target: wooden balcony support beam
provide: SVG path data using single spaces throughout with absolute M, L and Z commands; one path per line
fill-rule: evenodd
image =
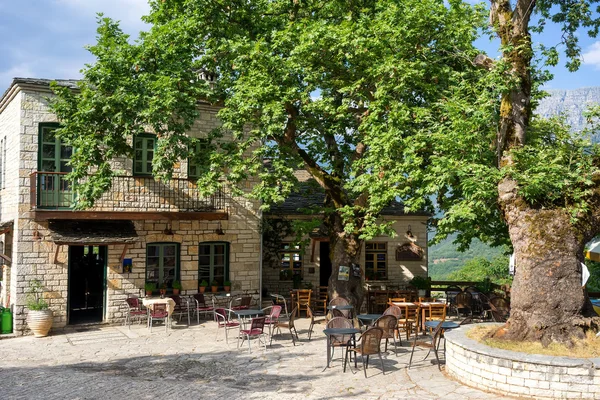
M 36 221 L 44 221 L 60 219 L 61 220 L 122 220 L 228 220 L 228 213 L 224 211 L 208 212 L 127 212 L 103 211 L 81 211 L 59 210 L 45 210 L 37 209 L 30 212 L 32 218 Z

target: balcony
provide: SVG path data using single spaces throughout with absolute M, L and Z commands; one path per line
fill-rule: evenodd
M 198 191 L 194 182 L 186 179 L 172 179 L 168 181 L 159 181 L 151 177 L 116 176 L 112 177 L 112 187 L 99 198 L 91 209 L 79 211 L 73 209 L 75 194 L 72 190 L 72 182 L 66 178 L 67 173 L 47 172 L 36 171 L 30 175 L 31 211 L 35 220 L 68 219 L 125 219 L 129 220 L 156 219 L 227 220 L 225 192 L 220 191 L 209 197 L 202 197 Z

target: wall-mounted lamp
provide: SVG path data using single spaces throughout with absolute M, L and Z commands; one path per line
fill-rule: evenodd
M 223 229 L 222 228 L 221 223 L 219 220 L 217 229 L 215 229 L 215 234 L 220 235 L 224 235 L 225 233 Z
M 169 223 L 165 229 L 164 228 L 163 234 L 166 235 L 174 235 L 173 231 L 172 231 L 170 223 Z
M 413 234 L 411 230 L 411 225 L 408 225 L 408 229 L 405 235 L 406 238 L 412 242 L 416 242 L 417 241 L 417 237 L 414 235 Z
M 41 238 L 41 236 L 38 230 L 35 230 L 33 233 L 33 239 L 36 240 L 40 240 Z

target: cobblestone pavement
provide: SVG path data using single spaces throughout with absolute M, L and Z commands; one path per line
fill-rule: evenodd
M 254 343 L 250 353 L 247 346 L 237 349 L 235 338 L 225 342 L 223 332 L 218 332 L 214 322 L 206 321 L 190 326 L 175 324 L 167 334 L 162 327 L 154 327 L 152 334 L 142 325 L 132 325 L 131 330 L 120 326 L 84 327 L 53 331 L 47 338 L 22 337 L 0 340 L 0 399 L 191 399 L 335 399 L 340 398 L 371 399 L 493 399 L 506 398 L 461 385 L 445 376 L 432 361 L 433 355 L 422 362 L 426 350 L 416 352 L 411 369 L 406 369 L 411 349 L 406 341 L 394 355 L 392 344 L 384 355 L 385 375 L 377 358 L 371 358 L 366 380 L 359 360 L 356 370 L 353 365 L 344 374 L 339 350 L 335 353 L 331 368 L 326 368 L 326 343 L 322 325 L 316 327 L 311 340 L 307 339 L 308 320 L 300 318 L 297 322 L 300 340 L 294 347 L 288 333 L 275 336 L 272 346 L 265 351 Z

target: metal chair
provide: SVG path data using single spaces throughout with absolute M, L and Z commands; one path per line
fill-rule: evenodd
M 344 373 L 350 352 L 355 352 L 355 369 L 357 366 L 357 355 L 360 354 L 363 366 L 363 370 L 366 378 L 367 378 L 366 370 L 368 367 L 369 356 L 377 354 L 380 359 L 382 370 L 382 374 L 385 374 L 383 360 L 381 354 L 381 341 L 384 331 L 378 327 L 373 327 L 364 332 L 361 336 L 359 345 L 355 348 L 347 348 L 346 355 L 344 361 Z M 366 363 L 365 360 L 365 355 L 366 357 Z
M 170 324 L 170 317 L 167 308 L 167 304 L 161 303 L 163 304 L 155 304 L 149 309 L 148 316 L 148 323 L 150 332 L 152 332 L 152 328 L 154 320 L 163 320 L 165 325 L 165 330 L 167 331 Z
M 331 356 L 328 360 L 333 360 L 333 355 L 336 347 L 340 347 L 345 349 L 347 353 L 348 347 L 354 347 L 353 339 L 353 335 L 343 334 L 334 334 L 328 336 L 329 344 L 330 349 L 331 347 Z M 327 322 L 326 328 L 352 328 L 353 326 L 352 321 L 346 318 L 342 317 L 335 317 Z M 345 356 L 343 354 L 343 359 Z
M 228 330 L 233 329 L 239 329 L 240 324 L 238 321 L 234 321 L 229 319 L 229 314 L 233 311 L 228 309 L 222 308 L 215 308 L 214 313 L 214 318 L 217 323 L 218 327 L 217 331 L 216 338 L 218 338 L 219 332 L 222 328 L 225 332 L 226 343 L 228 343 Z
M 471 293 L 467 292 L 461 292 L 457 294 L 455 299 L 456 303 L 457 316 L 461 314 L 464 316 L 467 315 L 472 316 L 472 297 Z
M 191 325 L 189 301 L 187 297 L 184 297 L 177 295 L 168 296 L 173 299 L 175 303 L 175 306 L 172 315 L 174 314 L 179 316 L 178 322 L 183 315 L 187 315 L 188 325 Z
M 199 325 L 199 317 L 200 313 L 207 315 L 214 312 L 214 307 L 212 306 L 208 306 L 206 303 L 204 294 L 200 293 L 193 294 L 193 298 L 195 302 L 195 308 L 194 310 L 196 314 L 197 318 L 197 322 Z
M 252 296 L 243 296 L 231 300 L 229 309 L 234 310 L 240 310 L 249 309 L 252 301 Z
M 281 295 L 277 294 L 270 294 L 271 297 L 273 297 L 273 304 L 275 305 L 279 305 L 283 306 L 283 309 L 285 313 L 285 318 L 287 319 L 289 318 L 289 314 L 288 310 L 287 301 L 285 297 Z
M 399 330 L 400 328 L 399 322 L 402 318 L 402 312 L 400 307 L 395 305 L 389 307 L 384 311 L 383 315 L 393 315 L 395 316 L 397 320 L 397 324 L 395 329 L 397 337 L 400 342 L 400 346 L 402 344 Z
M 237 347 L 240 348 L 240 336 L 242 340 L 243 345 L 244 340 L 248 339 L 249 350 L 251 353 L 251 338 L 256 337 L 260 343 L 261 339 L 262 340 L 266 352 L 267 339 L 265 338 L 264 329 L 266 317 L 256 317 L 251 319 L 250 329 L 241 329 L 239 332 Z
M 125 320 L 124 324 L 128 326 L 130 330 L 131 323 L 134 318 L 138 318 L 140 325 L 144 318 L 148 318 L 148 314 L 147 311 L 143 310 L 138 298 L 136 297 L 130 297 L 125 300 L 125 304 L 127 308 L 127 312 L 125 316 Z
M 382 339 L 385 339 L 385 350 L 387 353 L 387 348 L 390 337 L 394 342 L 395 352 L 398 357 L 397 344 L 395 336 L 396 331 L 398 324 L 397 318 L 393 315 L 384 315 L 375 321 L 374 326 L 382 329 Z
M 272 305 L 274 306 L 267 307 L 262 309 L 264 315 L 266 315 L 265 323 L 269 328 L 269 336 L 272 336 L 272 328 L 279 322 L 279 318 L 282 310 L 282 306 L 278 305 Z
M 434 330 L 433 334 L 429 340 L 418 340 L 418 335 L 415 335 L 412 348 L 411 355 L 408 368 L 411 368 L 415 347 L 425 347 L 429 349 L 428 353 L 426 355 L 423 359 L 424 360 L 428 357 L 432 350 L 433 350 L 437 361 L 438 367 L 441 370 L 440 362 L 438 354 L 439 341 L 441 337 L 442 333 L 442 326 L 444 321 L 440 321 Z
M 346 298 L 342 297 L 336 297 L 329 302 L 329 307 L 332 307 L 332 314 L 335 317 L 340 315 L 336 313 L 334 313 L 334 311 L 338 311 L 342 313 L 342 316 L 346 318 L 350 318 L 350 316 L 351 310 L 339 310 L 333 309 L 334 306 L 345 306 L 350 304 L 348 300 Z

